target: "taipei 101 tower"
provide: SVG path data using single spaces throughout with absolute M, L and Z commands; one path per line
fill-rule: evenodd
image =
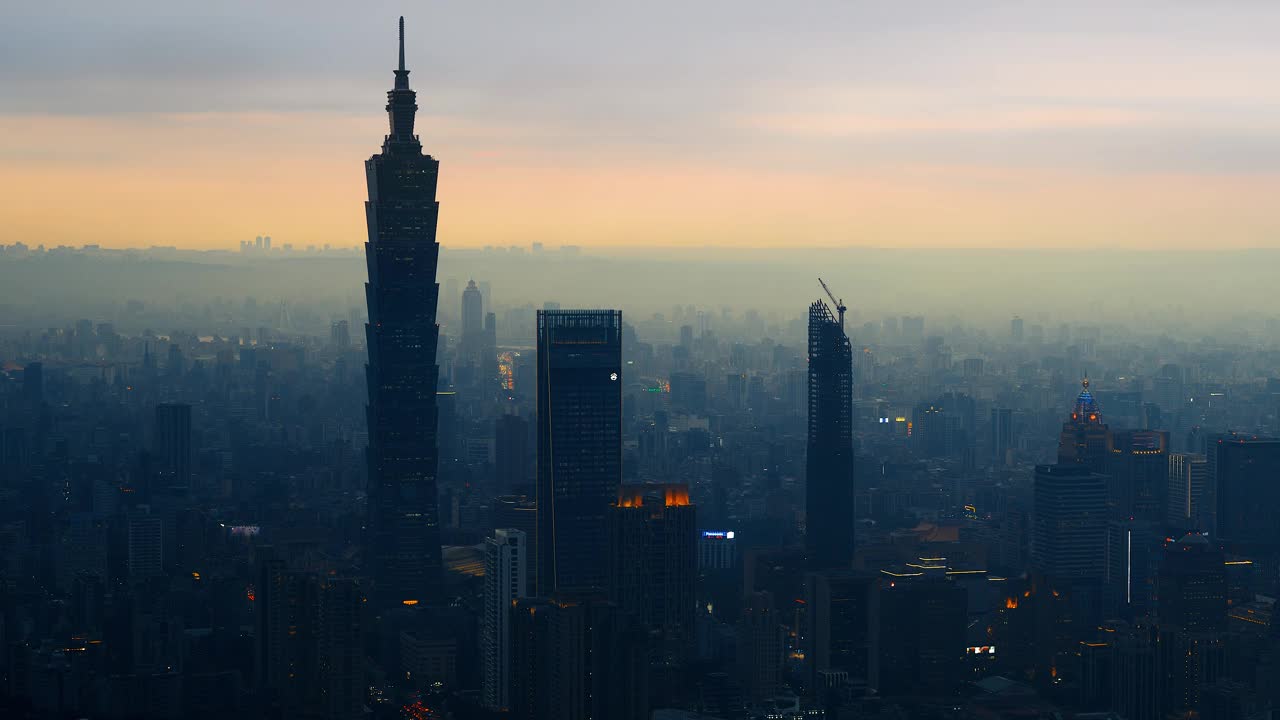
M 414 131 L 417 95 L 409 87 L 404 48 L 404 18 L 400 17 L 399 62 L 393 89 L 388 92 L 389 131 L 379 152 L 366 161 L 368 241 L 365 246 L 368 272 L 367 295 L 368 475 L 365 564 L 372 583 L 370 598 L 381 609 L 402 605 L 427 604 L 438 597 L 441 574 L 437 486 L 437 312 L 438 288 L 436 277 L 439 249 L 436 234 L 439 205 L 435 198 L 439 162 L 425 153 Z

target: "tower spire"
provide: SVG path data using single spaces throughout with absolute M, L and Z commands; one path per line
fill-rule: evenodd
M 405 71 L 404 31 L 404 17 L 400 15 L 399 22 L 399 58 L 398 71 Z

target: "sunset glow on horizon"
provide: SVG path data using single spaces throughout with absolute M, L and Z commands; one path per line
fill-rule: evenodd
M 294 245 L 354 247 L 365 240 L 363 161 L 380 146 L 393 64 L 394 16 L 405 11 L 409 30 L 408 64 L 420 109 L 417 129 L 426 151 L 441 160 L 441 242 L 447 246 L 526 245 L 642 246 L 1107 247 L 1189 249 L 1280 246 L 1280 218 L 1272 207 L 1280 188 L 1280 98 L 1264 81 L 1280 69 L 1280 57 L 1267 41 L 1280 9 L 1261 6 L 1224 19 L 1192 4 L 1136 4 L 1111 15 L 1101 3 L 1068 15 L 981 3 L 982 12 L 814 5 L 805 26 L 784 22 L 786 9 L 761 5 L 727 18 L 701 6 L 671 26 L 674 6 L 644 16 L 636 9 L 557 8 L 542 14 L 513 5 L 501 28 L 477 10 L 384 3 L 384 12 L 338 5 L 303 16 L 235 2 L 196 18 L 150 15 L 145 4 L 126 4 L 117 27 L 96 26 L 93 16 L 117 10 L 75 3 L 75 21 L 32 7 L 6 30 L 0 97 L 0 219 L 9 243 L 230 249 L 260 233 Z M 44 48 L 16 34 L 34 25 L 66 40 Z M 648 42 L 653 63 L 637 66 L 638 47 Z

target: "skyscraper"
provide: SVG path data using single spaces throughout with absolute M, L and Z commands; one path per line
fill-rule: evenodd
M 514 529 L 496 529 L 493 536 L 485 541 L 484 611 L 481 620 L 481 657 L 483 680 L 483 703 L 488 709 L 504 711 L 511 707 L 511 657 L 513 610 L 516 600 L 525 596 L 527 564 L 527 540 L 524 532 Z
M 808 332 L 808 428 L 806 478 L 806 558 L 811 569 L 846 568 L 851 565 L 854 541 L 853 516 L 852 365 L 851 346 L 842 326 L 824 302 L 817 301 L 810 305 Z
M 1056 580 L 1068 581 L 1083 580 L 1101 581 L 1105 574 L 1105 557 L 1107 526 L 1107 492 L 1106 477 L 1077 464 L 1037 465 L 1035 472 L 1033 489 L 1032 536 L 1032 556 L 1034 569 Z
M 1110 431 L 1107 425 L 1102 422 L 1100 410 L 1090 390 L 1090 382 L 1086 377 L 1082 382 L 1082 390 L 1077 398 L 1070 417 L 1063 427 L 1059 442 L 1058 457 L 1058 464 L 1080 464 L 1097 473 L 1105 473 L 1109 454 Z
M 441 567 L 436 479 L 438 454 L 436 404 L 438 327 L 436 320 L 438 293 L 436 274 L 439 249 L 436 232 L 439 205 L 435 197 L 439 162 L 425 153 L 413 130 L 417 106 L 404 63 L 403 21 L 401 17 L 399 65 L 387 105 L 390 127 L 381 151 L 365 162 L 369 198 L 366 209 L 369 237 L 365 248 L 370 281 L 366 285 L 369 321 L 366 326 L 368 354 L 368 449 L 369 485 L 366 563 L 373 583 L 372 597 L 380 607 L 428 599 L 439 585 Z
M 1275 509 L 1280 506 L 1280 459 L 1280 439 L 1221 437 L 1212 449 L 1213 487 L 1216 494 L 1216 518 L 1217 536 L 1230 546 L 1274 551 L 1280 544 L 1280 526 L 1275 521 Z
M 622 610 L 639 618 L 642 627 L 649 633 L 651 658 L 656 662 L 679 665 L 686 661 L 694 645 L 695 589 L 697 579 L 696 508 L 690 503 L 688 486 L 683 484 L 639 485 L 627 484 L 620 489 L 617 504 L 611 509 L 609 528 L 609 596 Z
M 159 477 L 157 485 L 166 489 L 182 491 L 189 490 L 191 485 L 191 405 L 175 403 L 166 403 L 156 406 L 155 449 Z
M 1172 528 L 1180 530 L 1197 530 L 1206 528 L 1205 496 L 1208 480 L 1208 466 L 1206 456 L 1189 453 L 1175 453 L 1168 456 L 1168 480 L 1166 521 Z
M 538 575 L 537 594 L 547 596 L 563 591 L 606 587 L 606 517 L 615 499 L 622 473 L 621 312 L 613 310 L 544 310 L 537 313 L 537 475 L 536 479 Z

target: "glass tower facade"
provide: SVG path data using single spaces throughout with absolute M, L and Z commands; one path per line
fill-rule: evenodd
M 806 469 L 806 557 L 810 569 L 848 569 L 852 563 L 854 539 L 854 509 L 852 415 L 852 356 L 850 342 L 842 327 L 825 303 L 818 301 L 810 306 L 808 332 L 808 427 Z
M 374 600 L 381 606 L 428 601 L 439 586 L 441 569 L 437 488 L 437 312 L 438 288 L 436 276 L 439 249 L 436 232 L 439 205 L 435 198 L 439 162 L 424 152 L 413 130 L 417 105 L 404 64 L 403 17 L 400 23 L 400 61 L 387 105 L 390 129 L 381 151 L 366 161 L 368 241 L 366 245 L 368 322 L 366 326 L 369 442 L 367 453 L 369 479 L 366 558 Z
M 537 592 L 541 596 L 592 588 L 603 589 L 607 582 L 607 516 L 617 496 L 622 474 L 621 312 L 613 310 L 544 310 L 537 313 L 537 476 L 536 480 L 538 577 Z

